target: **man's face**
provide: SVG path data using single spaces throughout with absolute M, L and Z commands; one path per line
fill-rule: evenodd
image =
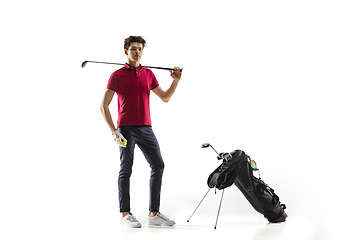
M 142 43 L 132 42 L 129 47 L 127 51 L 125 48 L 125 53 L 130 61 L 135 62 L 139 62 L 143 54 L 143 47 Z

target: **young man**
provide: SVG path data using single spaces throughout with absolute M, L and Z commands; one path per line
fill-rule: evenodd
M 174 93 L 181 77 L 181 72 L 179 67 L 174 67 L 174 71 L 170 71 L 170 76 L 174 79 L 168 90 L 164 91 L 159 85 L 155 76 L 151 70 L 143 67 L 140 62 L 146 42 L 141 36 L 131 36 L 124 41 L 124 50 L 128 62 L 122 68 L 114 72 L 109 79 L 102 103 L 100 108 L 104 118 L 110 129 L 116 142 L 120 147 L 120 170 L 118 180 L 120 212 L 122 213 L 122 221 L 132 227 L 141 227 L 141 225 L 135 217 L 130 212 L 130 196 L 129 192 L 135 145 L 138 145 L 151 167 L 150 186 L 149 225 L 154 225 L 173 226 L 175 222 L 159 212 L 160 202 L 160 196 L 164 163 L 160 151 L 158 142 L 153 132 L 150 113 L 149 97 L 151 89 L 163 102 L 168 102 Z M 118 113 L 117 128 L 113 123 L 109 107 L 115 93 L 117 93 L 118 101 Z

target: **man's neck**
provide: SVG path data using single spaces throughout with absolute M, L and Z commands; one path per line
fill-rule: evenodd
M 140 62 L 136 62 L 128 61 L 128 64 L 129 66 L 135 68 L 133 69 L 138 69 L 140 65 Z

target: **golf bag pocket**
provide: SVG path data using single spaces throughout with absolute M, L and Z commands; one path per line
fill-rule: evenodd
M 275 208 L 276 205 L 279 201 L 279 197 L 275 194 L 273 189 L 271 188 L 261 180 L 256 178 L 254 178 L 254 184 L 253 184 L 255 188 L 254 192 L 256 195 L 261 201 L 266 208 L 271 210 Z
M 209 177 L 207 183 L 210 188 L 216 188 L 221 189 L 221 185 L 226 181 L 227 177 L 227 172 L 228 166 L 227 162 L 223 162 L 214 172 L 211 173 Z M 232 182 L 229 186 L 230 186 L 234 183 Z M 226 185 L 225 187 L 227 187 Z
M 244 171 L 240 171 L 235 181 L 235 184 L 256 211 L 263 214 L 265 218 L 267 218 L 269 222 L 276 223 L 280 222 L 284 222 L 287 216 L 284 210 L 286 208 L 285 204 L 281 204 L 278 197 L 275 193 L 273 189 L 267 185 L 264 181 L 253 176 L 253 170 L 248 162 L 243 164 L 242 169 L 246 169 Z M 248 182 L 249 180 L 252 186 L 252 191 L 248 186 Z
M 223 160 L 223 163 L 216 169 L 211 173 L 207 181 L 207 183 L 210 188 L 214 188 L 214 187 L 220 190 L 231 186 L 234 182 L 236 178 L 238 173 L 241 170 L 240 165 L 247 162 L 245 153 L 241 150 L 237 150 L 232 153 L 232 157 L 230 161 Z

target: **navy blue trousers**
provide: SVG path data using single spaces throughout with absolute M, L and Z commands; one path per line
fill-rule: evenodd
M 160 152 L 160 148 L 157 140 L 151 126 L 136 126 L 122 126 L 117 130 L 127 139 L 128 143 L 126 147 L 120 147 L 120 170 L 118 180 L 119 196 L 120 212 L 130 212 L 130 178 L 132 173 L 132 169 L 134 157 L 134 149 L 136 144 L 140 148 L 150 166 L 151 170 L 150 180 L 149 184 L 150 190 L 149 211 L 154 212 L 159 212 L 160 204 L 160 197 L 162 181 L 162 177 L 164 168 L 164 163 Z

